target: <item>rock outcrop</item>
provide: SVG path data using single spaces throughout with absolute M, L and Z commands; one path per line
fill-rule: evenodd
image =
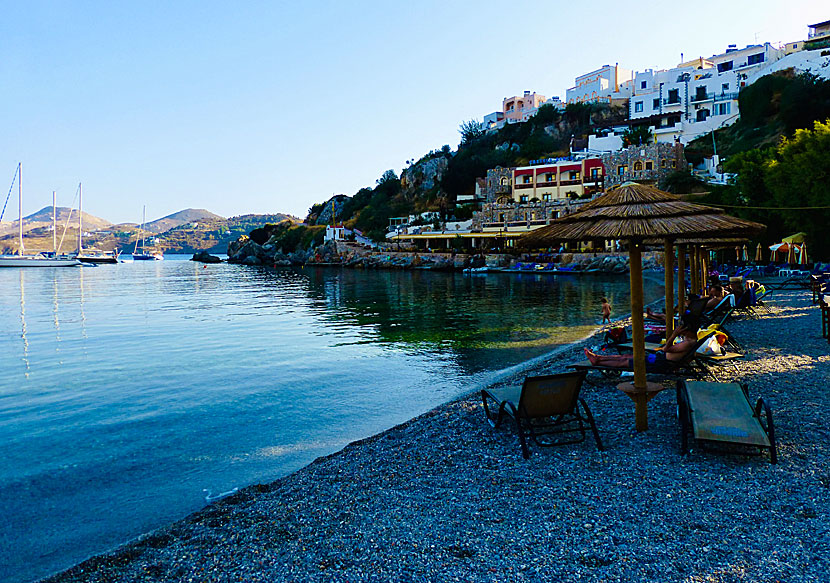
M 196 253 L 192 256 L 191 261 L 206 263 L 219 263 L 222 261 L 219 257 L 212 255 L 205 251 L 200 251 L 202 252 Z

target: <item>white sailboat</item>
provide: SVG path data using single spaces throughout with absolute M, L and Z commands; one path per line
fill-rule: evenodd
M 23 226 L 22 203 L 22 166 L 19 162 L 16 175 L 18 181 L 19 191 L 19 210 L 18 231 L 19 245 L 17 255 L 0 255 L 0 267 L 63 267 L 76 266 L 80 265 L 80 261 L 75 258 L 58 257 L 55 252 L 49 253 L 41 252 L 36 255 L 24 255 Z
M 118 258 L 119 254 L 117 250 L 110 252 L 101 251 L 96 249 L 83 249 L 83 242 L 82 202 L 83 198 L 82 184 L 79 183 L 78 189 L 79 195 L 78 222 L 79 233 L 78 236 L 78 250 L 77 257 L 82 263 L 95 264 L 102 264 L 106 263 L 113 264 L 118 263 Z
M 144 227 L 146 220 L 146 204 L 143 208 L 143 214 L 142 221 L 139 232 L 139 237 L 137 238 L 135 247 L 132 253 L 133 260 L 137 261 L 140 260 L 163 260 L 163 255 L 158 251 L 148 251 L 145 247 Z

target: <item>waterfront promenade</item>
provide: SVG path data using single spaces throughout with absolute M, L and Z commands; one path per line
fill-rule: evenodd
M 773 408 L 779 444 L 779 465 L 770 465 L 767 456 L 750 458 L 698 452 L 681 458 L 673 391 L 665 391 L 650 403 L 650 430 L 639 434 L 633 431 L 633 405 L 612 386 L 587 386 L 584 395 L 594 413 L 607 451 L 599 453 L 590 437 L 582 444 L 542 450 L 534 446 L 529 460 L 522 459 L 515 433 L 508 429 L 494 430 L 486 423 L 477 394 L 447 404 L 374 437 L 353 444 L 269 485 L 253 486 L 103 557 L 97 557 L 47 580 L 54 583 L 128 581 L 708 581 L 823 581 L 830 556 L 830 468 L 830 435 L 824 415 L 830 408 L 828 342 L 820 337 L 819 310 L 810 304 L 809 291 L 776 291 L 769 301 L 773 313 L 729 326 L 749 352 L 745 361 L 738 363 L 738 379 L 749 384 L 751 398 L 764 397 Z M 530 373 L 556 372 L 581 357 L 581 346 L 574 346 Z

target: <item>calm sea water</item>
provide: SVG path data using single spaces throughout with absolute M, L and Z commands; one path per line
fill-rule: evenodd
M 205 506 L 207 496 L 278 478 L 357 439 L 372 435 L 493 380 L 495 375 L 588 334 L 598 324 L 601 296 L 607 296 L 618 314 L 629 310 L 627 276 L 469 275 L 417 272 L 339 270 L 332 268 L 267 270 L 221 264 L 208 266 L 171 258 L 161 262 L 142 262 L 71 269 L 0 269 L 0 523 L 0 581 L 30 581 L 69 566 Z M 646 283 L 646 302 L 662 296 L 662 286 Z

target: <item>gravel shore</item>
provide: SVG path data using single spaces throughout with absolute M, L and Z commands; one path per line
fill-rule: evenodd
M 822 415 L 830 409 L 830 345 L 821 337 L 819 313 L 807 291 L 776 291 L 769 301 L 772 312 L 728 326 L 748 351 L 746 359 L 719 375 L 748 383 L 752 400 L 761 395 L 772 407 L 779 444 L 779 464 L 771 465 L 768 456 L 746 457 L 695 451 L 681 458 L 674 390 L 664 391 L 649 403 L 649 431 L 635 433 L 633 403 L 610 382 L 585 387 L 583 394 L 594 414 L 607 451 L 599 452 L 591 438 L 580 444 L 544 449 L 531 445 L 531 459 L 523 460 L 513 427 L 494 430 L 486 423 L 478 394 L 452 402 L 371 438 L 355 443 L 271 484 L 253 486 L 104 556 L 96 557 L 46 580 L 53 583 L 132 581 L 345 581 L 509 581 L 643 581 L 666 582 L 828 581 L 830 564 L 830 430 Z M 582 346 L 576 346 L 527 374 L 562 371 L 565 364 L 582 359 Z

